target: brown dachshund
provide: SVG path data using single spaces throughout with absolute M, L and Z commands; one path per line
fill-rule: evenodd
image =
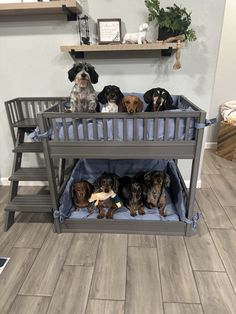
M 131 114 L 138 112 L 142 112 L 144 108 L 143 102 L 141 100 L 138 96 L 130 95 L 126 96 L 124 96 L 122 100 L 123 110 L 121 111 L 126 112 L 127 112 Z
M 141 184 L 143 191 L 143 197 L 144 203 L 147 208 L 159 208 L 159 212 L 161 216 L 165 216 L 166 196 L 166 188 L 170 186 L 170 178 L 168 174 L 166 172 L 162 171 L 158 171 L 154 170 L 156 171 L 152 171 L 145 173 L 140 174 L 136 176 L 136 180 Z
M 85 208 L 87 207 L 89 213 L 91 213 L 93 210 L 93 204 L 89 202 L 89 200 L 91 196 L 94 191 L 94 188 L 92 184 L 85 180 L 82 180 L 78 182 L 73 184 L 72 189 L 72 195 L 73 201 L 76 207 L 76 209 Z
M 118 191 L 119 185 L 119 176 L 113 173 L 108 173 L 104 172 L 103 174 L 96 179 L 94 183 L 95 191 L 96 193 L 103 192 L 108 193 L 112 191 L 115 193 L 119 192 Z M 110 196 L 108 199 L 104 200 L 99 200 L 97 207 L 98 207 L 98 214 L 97 218 L 100 219 L 104 218 L 105 214 L 104 208 L 108 208 L 108 211 L 106 217 L 106 218 L 111 219 L 113 218 L 113 212 L 118 208 L 116 204 L 113 199 Z

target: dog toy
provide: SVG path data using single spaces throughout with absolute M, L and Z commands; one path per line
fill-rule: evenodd
M 92 194 L 89 200 L 89 202 L 94 202 L 95 200 L 95 206 L 97 206 L 99 201 L 103 201 L 109 198 L 113 198 L 112 199 L 118 208 L 122 207 L 121 206 L 121 203 L 119 198 L 115 192 L 111 190 L 110 192 L 106 193 L 107 192 L 102 192 L 94 193 Z

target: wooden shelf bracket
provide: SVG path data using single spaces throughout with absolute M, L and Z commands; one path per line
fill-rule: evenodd
M 62 10 L 67 16 L 67 21 L 76 21 L 77 19 L 77 13 L 71 11 L 66 5 L 67 4 L 63 4 L 62 6 Z

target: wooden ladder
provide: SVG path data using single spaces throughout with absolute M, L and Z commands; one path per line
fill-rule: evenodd
M 46 194 L 19 194 L 19 181 L 49 181 L 49 178 L 46 167 L 22 167 L 22 160 L 23 154 L 32 153 L 43 153 L 43 146 L 41 142 L 30 142 L 26 141 L 26 134 L 29 133 L 37 127 L 37 114 L 52 107 L 57 103 L 61 103 L 66 99 L 59 97 L 49 98 L 18 98 L 5 102 L 5 106 L 9 124 L 14 146 L 13 152 L 14 154 L 12 173 L 9 178 L 10 182 L 10 186 L 9 201 L 5 208 L 6 213 L 5 230 L 6 231 L 11 227 L 14 222 L 15 214 L 16 211 L 33 213 L 53 212 L 53 207 L 50 193 L 50 189 Z
M 10 190 L 9 201 L 5 209 L 6 213 L 5 230 L 6 231 L 11 227 L 14 222 L 15 211 L 36 213 L 35 212 L 41 213 L 42 212 L 52 212 L 52 205 L 50 195 L 50 193 L 46 194 L 18 194 L 19 184 L 20 181 L 48 181 L 46 167 L 30 167 L 26 168 L 22 167 L 22 160 L 23 154 L 28 153 L 38 153 L 43 152 L 43 147 L 41 142 L 25 142 L 25 135 L 31 130 L 37 126 L 33 123 L 25 127 L 22 121 L 20 126 L 17 126 L 16 139 L 15 146 L 13 150 L 14 156 L 12 174 L 9 178 L 10 182 Z

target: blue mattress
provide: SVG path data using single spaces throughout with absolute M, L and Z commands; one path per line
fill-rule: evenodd
M 132 141 L 134 140 L 134 133 L 135 133 L 137 140 L 144 140 L 144 119 L 137 119 L 137 127 L 134 131 L 134 123 L 133 119 L 127 119 L 127 132 L 125 140 Z M 107 119 L 106 124 L 107 133 L 108 141 L 114 141 L 112 140 L 123 141 L 124 139 L 124 121 L 121 119 L 117 119 L 117 130 L 116 139 L 114 136 L 113 119 Z M 179 108 L 171 111 L 172 112 L 190 112 L 194 110 L 190 107 L 184 109 L 180 101 L 180 96 L 172 96 L 173 100 L 173 104 Z M 161 117 L 158 121 L 158 125 L 157 132 L 156 136 L 157 140 L 164 140 L 164 135 L 165 119 Z M 168 118 L 168 131 L 167 140 L 174 140 L 175 124 L 175 118 Z M 95 125 L 98 140 L 104 140 L 104 134 L 103 132 L 104 128 L 102 119 L 96 119 L 96 127 Z M 154 119 L 147 119 L 147 140 L 154 140 Z M 185 120 L 186 119 L 180 118 L 179 123 L 178 136 L 178 140 L 185 140 L 185 129 L 186 125 Z M 62 121 L 59 117 L 56 121 L 56 124 L 58 135 L 59 140 L 65 140 L 64 131 Z M 91 119 L 87 119 L 87 128 L 88 140 L 95 140 L 93 122 Z M 66 120 L 68 140 L 74 140 L 74 132 L 73 128 L 72 119 L 68 118 Z M 190 124 L 188 138 L 189 140 L 194 138 L 194 130 L 195 122 L 193 118 L 190 120 Z M 78 140 L 84 140 L 84 131 L 82 123 L 78 122 L 77 126 L 78 132 Z M 132 93 L 133 95 L 137 95 L 143 100 L 143 94 L 137 93 Z M 54 139 L 56 137 L 52 131 L 51 135 L 51 139 Z M 145 110 L 146 105 L 143 101 Z M 100 104 L 101 108 L 103 106 Z
M 161 217 L 157 208 L 151 209 L 145 208 L 146 214 L 142 216 L 138 215 L 135 217 L 131 217 L 128 208 L 123 207 L 115 211 L 114 215 L 114 219 L 145 220 L 182 221 L 186 221 L 186 209 L 181 184 L 176 169 L 175 161 L 159 160 L 106 160 L 82 159 L 77 162 L 74 168 L 59 201 L 59 206 L 58 210 L 54 212 L 54 216 L 62 222 L 66 219 L 70 218 L 77 219 L 96 219 L 97 213 L 96 207 L 92 214 L 88 214 L 87 209 L 82 209 L 75 211 L 71 195 L 72 185 L 82 179 L 93 183 L 97 177 L 101 175 L 104 171 L 109 172 L 113 172 L 120 176 L 129 175 L 127 176 L 132 176 L 141 171 L 164 170 L 168 173 L 171 179 L 170 189 L 169 187 L 167 191 L 166 217 Z

